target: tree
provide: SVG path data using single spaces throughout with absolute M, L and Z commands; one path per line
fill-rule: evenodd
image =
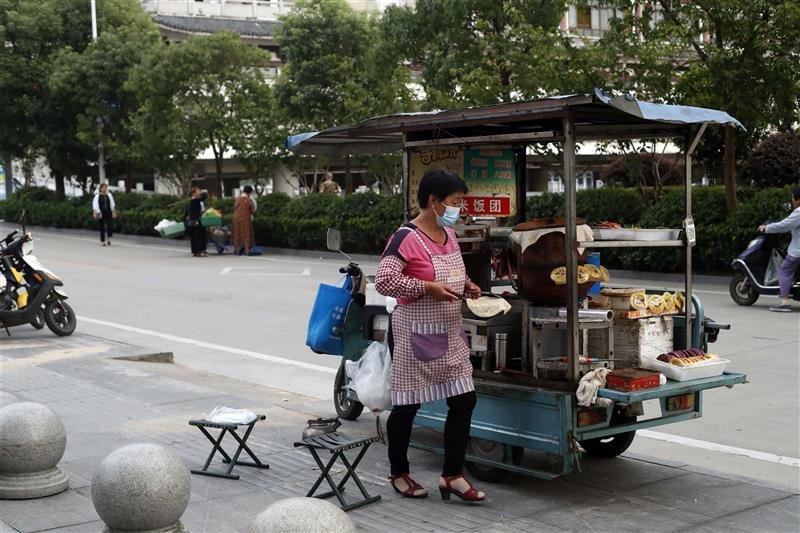
M 759 143 L 750 153 L 743 167 L 741 174 L 741 181 L 748 184 L 752 184 L 762 187 L 771 187 L 794 186 L 800 185 L 800 140 L 795 132 L 785 132 L 772 134 Z
M 125 84 L 133 68 L 141 62 L 151 49 L 162 44 L 158 29 L 147 14 L 143 11 L 135 0 L 108 0 L 99 4 L 99 39 L 80 53 L 70 48 L 66 48 L 56 54 L 49 80 L 51 94 L 60 101 L 68 101 L 79 109 L 77 116 L 77 139 L 89 146 L 95 146 L 103 142 L 109 168 L 124 167 L 127 191 L 131 191 L 134 167 L 142 161 L 142 155 L 136 151 L 135 134 L 130 121 L 130 115 L 139 105 L 139 96 Z M 98 127 L 98 119 L 102 116 L 102 135 Z
M 408 79 L 406 71 L 398 67 L 398 60 L 385 57 L 388 48 L 381 46 L 377 20 L 366 15 L 354 12 L 343 0 L 299 0 L 291 12 L 280 19 L 283 25 L 276 36 L 286 63 L 276 84 L 278 101 L 287 114 L 294 131 L 320 130 L 335 125 L 355 122 L 374 116 L 403 110 L 408 106 L 410 96 L 406 86 Z
M 724 147 L 725 179 L 729 210 L 736 202 L 734 174 L 735 153 L 734 140 L 738 137 L 741 156 L 769 129 L 789 130 L 797 122 L 800 111 L 800 22 L 800 5 L 794 0 L 694 0 L 661 0 L 633 3 L 629 0 L 615 0 L 601 3 L 616 8 L 619 14 L 611 32 L 605 35 L 600 44 L 610 59 L 625 59 L 626 76 L 621 87 L 638 94 L 657 88 L 657 96 L 664 101 L 722 109 L 739 119 L 747 128 L 747 132 L 725 128 L 724 137 L 717 131 L 710 131 L 698 154 L 710 166 L 719 159 Z
M 151 149 L 151 162 L 163 173 L 185 176 L 192 161 L 206 148 L 210 146 L 214 155 L 216 170 L 215 194 L 222 197 L 222 163 L 227 152 L 251 119 L 253 108 L 248 102 L 261 98 L 266 82 L 260 68 L 267 64 L 268 57 L 263 51 L 242 42 L 238 35 L 228 32 L 220 32 L 212 35 L 191 37 L 183 43 L 159 48 L 132 72 L 129 89 L 142 95 L 141 105 L 134 119 L 142 144 Z
M 455 106 L 488 104 L 534 97 L 560 91 L 566 80 L 562 68 L 578 55 L 577 49 L 570 47 L 569 40 L 559 32 L 559 24 L 567 5 L 566 1 L 533 2 L 522 0 L 417 0 L 415 8 L 391 6 L 386 10 L 382 23 L 386 41 L 395 42 L 400 56 L 422 69 L 421 79 L 428 108 L 445 108 Z

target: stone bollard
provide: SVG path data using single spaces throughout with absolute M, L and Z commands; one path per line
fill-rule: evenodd
M 19 402 L 6 405 L 4 400 L 4 405 L 0 410 L 0 499 L 27 499 L 45 497 L 65 491 L 68 487 L 68 478 L 57 466 L 65 451 L 67 437 L 63 424 L 52 410 L 41 404 L 30 402 Z
M 190 481 L 187 468 L 175 454 L 163 447 L 154 444 L 141 443 L 124 446 L 112 452 L 101 462 L 94 475 L 91 488 L 92 499 L 96 511 L 107 526 L 106 531 L 146 531 L 173 532 L 186 531 L 179 520 L 187 508 L 190 495 Z
M 340 508 L 333 504 L 317 498 L 296 497 L 277 501 L 269 506 L 258 515 L 250 528 L 248 533 L 356 533 L 356 527 L 348 515 Z

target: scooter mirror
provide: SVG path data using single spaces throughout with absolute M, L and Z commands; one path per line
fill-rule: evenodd
M 328 228 L 327 233 L 327 246 L 328 250 L 332 251 L 341 252 L 341 234 L 340 230 L 332 228 Z

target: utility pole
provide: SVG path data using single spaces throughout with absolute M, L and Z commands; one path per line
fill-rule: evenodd
M 106 182 L 104 148 L 102 137 L 103 132 L 102 129 L 102 118 L 98 116 L 98 129 L 100 137 L 100 140 L 98 144 L 98 157 L 99 181 L 101 184 Z M 92 33 L 93 41 L 96 42 L 98 38 L 98 34 L 96 10 L 96 0 L 90 0 L 91 6 L 91 13 Z

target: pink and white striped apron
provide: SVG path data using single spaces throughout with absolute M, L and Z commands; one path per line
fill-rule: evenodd
M 460 301 L 450 302 L 437 301 L 427 294 L 413 302 L 399 305 L 392 314 L 394 345 L 391 380 L 391 397 L 393 405 L 403 405 L 429 402 L 473 391 L 472 368 L 469 358 L 469 349 L 463 329 Z M 415 229 L 409 229 L 418 240 L 430 257 L 434 267 L 435 281 L 445 283 L 458 294 L 464 293 L 466 274 L 464 263 L 459 249 L 443 254 L 434 254 L 423 237 Z M 448 238 L 456 240 L 455 232 L 448 229 Z

